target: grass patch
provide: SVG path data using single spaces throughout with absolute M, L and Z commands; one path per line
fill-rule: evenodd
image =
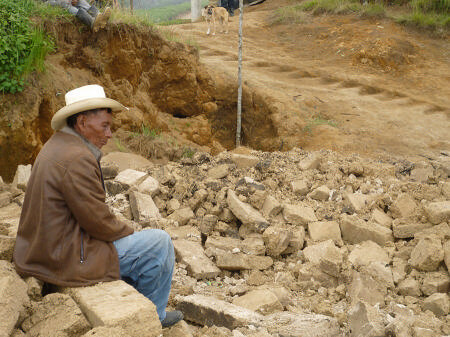
M 337 127 L 337 123 L 334 121 L 326 119 L 319 115 L 315 117 L 310 119 L 307 123 L 303 129 L 303 132 L 310 134 L 312 133 L 314 127 L 320 125 L 328 125 L 333 127 Z
M 196 150 L 194 149 L 192 149 L 188 147 L 184 147 L 182 153 L 182 157 L 191 158 L 193 157 L 196 152 Z
M 276 10 L 274 15 L 271 21 L 271 24 L 294 24 L 303 23 L 305 20 L 305 15 L 300 5 L 297 5 L 293 6 L 289 6 L 281 7 Z

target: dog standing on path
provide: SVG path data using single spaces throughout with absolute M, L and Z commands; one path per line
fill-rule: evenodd
M 216 22 L 220 22 L 222 28 L 222 32 L 228 33 L 228 26 L 229 16 L 228 12 L 225 8 L 221 7 L 217 7 L 212 5 L 208 5 L 203 8 L 202 12 L 202 16 L 204 16 L 206 21 L 208 25 L 207 35 L 211 34 L 211 24 L 212 26 L 212 35 L 215 35 L 216 27 Z

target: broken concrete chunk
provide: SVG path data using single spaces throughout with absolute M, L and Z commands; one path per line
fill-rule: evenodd
M 63 292 L 69 294 L 76 302 L 85 316 L 93 327 L 103 326 L 110 327 L 119 327 L 127 331 L 128 336 L 138 337 L 142 336 L 159 337 L 162 332 L 161 324 L 154 304 L 130 285 L 123 281 L 119 281 L 107 282 L 88 287 L 72 288 L 66 288 L 62 289 Z
M 224 327 L 229 329 L 233 329 L 251 324 L 255 326 L 260 326 L 264 316 L 261 315 L 251 310 L 211 297 L 200 295 L 190 295 L 185 297 L 177 296 L 176 295 L 177 309 L 183 311 L 185 320 L 193 322 L 200 325 Z
M 308 184 L 306 180 L 295 180 L 291 182 L 291 188 L 294 193 L 298 195 L 305 196 L 309 191 L 309 189 Z
M 323 241 L 331 239 L 336 243 L 340 243 L 342 242 L 340 226 L 336 221 L 318 221 L 316 222 L 312 222 L 308 224 L 308 231 L 310 236 L 313 241 Z
M 283 311 L 283 307 L 278 300 L 277 296 L 269 290 L 262 289 L 260 290 L 254 290 L 244 295 L 233 300 L 233 304 L 255 311 L 264 315 L 270 314 L 279 311 Z
M 189 221 L 191 219 L 195 217 L 195 215 L 189 206 L 184 208 L 178 209 L 176 210 L 166 218 L 173 220 L 174 220 L 178 222 L 180 226 L 186 225 Z
M 62 331 L 67 336 L 79 336 L 90 330 L 91 326 L 75 302 L 70 296 L 65 294 L 54 293 L 46 296 L 33 307 L 32 314 L 22 324 L 23 331 L 30 336 L 60 336 Z
M 187 265 L 187 269 L 191 276 L 197 279 L 208 279 L 213 278 L 219 275 L 220 271 L 216 266 L 205 254 L 203 248 L 199 242 L 195 242 L 186 240 L 174 240 L 173 242 L 177 258 L 177 260 Z
M 441 202 L 433 202 L 429 204 L 425 207 L 425 211 L 427 215 L 429 221 L 433 224 L 438 224 L 442 222 L 448 221 L 450 218 L 450 201 L 443 201 Z
M 122 185 L 127 189 L 131 187 L 132 186 L 139 184 L 144 178 L 147 174 L 144 172 L 138 171 L 131 169 L 126 169 L 118 174 L 115 178 L 114 181 L 121 184 Z
M 309 206 L 298 204 L 294 205 L 292 204 L 284 205 L 283 212 L 283 216 L 286 222 L 290 223 L 293 225 L 301 225 L 305 227 L 311 222 L 318 221 L 313 209 Z
M 395 219 L 392 223 L 393 234 L 395 238 L 407 239 L 408 238 L 414 238 L 415 234 L 425 229 L 429 228 L 433 225 L 429 223 L 417 223 L 413 222 L 408 218 L 404 219 L 400 217 L 399 219 Z
M 354 248 L 350 254 L 348 258 L 352 265 L 356 267 L 367 266 L 372 262 L 381 262 L 385 264 L 390 264 L 390 259 L 386 251 L 376 243 L 372 241 L 365 241 Z
M 236 164 L 237 168 L 241 169 L 254 166 L 260 161 L 257 157 L 249 155 L 237 154 L 232 153 L 234 154 L 231 154 L 231 160 Z
M 441 241 L 437 236 L 433 235 L 421 239 L 411 252 L 411 257 L 409 263 L 415 268 L 419 270 L 426 271 L 432 271 L 437 270 L 440 264 L 444 259 L 444 253 Z
M 329 198 L 331 190 L 325 185 L 322 185 L 311 192 L 308 196 L 313 199 L 315 200 L 322 201 L 327 201 Z
M 153 197 L 153 196 L 159 192 L 159 187 L 160 189 L 159 183 L 156 179 L 150 176 L 149 176 L 138 185 L 138 190 L 142 193 L 148 194 Z
M 373 241 L 382 246 L 389 242 L 393 242 L 393 237 L 392 232 L 390 229 L 375 223 L 366 222 L 358 217 L 356 214 L 351 216 L 344 214 L 341 220 L 340 226 L 343 239 L 348 242 L 354 244 L 369 240 Z
M 233 190 L 229 189 L 227 192 L 227 202 L 228 206 L 233 213 L 242 223 L 245 226 L 250 230 L 258 233 L 262 233 L 269 225 L 267 221 L 258 211 L 248 204 L 245 203 L 240 200 Z
M 130 205 L 134 220 L 142 222 L 143 221 L 147 221 L 153 219 L 158 219 L 162 218 L 157 207 L 153 201 L 152 197 L 149 195 L 141 193 L 136 191 L 129 192 Z
M 424 299 L 422 306 L 423 310 L 429 310 L 433 312 L 437 317 L 446 316 L 449 312 L 450 308 L 450 304 L 449 297 L 446 293 L 436 293 Z
M 397 198 L 392 205 L 391 204 L 390 211 L 391 213 L 394 218 L 403 218 L 411 216 L 414 212 L 417 206 L 416 202 L 415 201 L 409 194 L 403 193 L 397 197 Z
M 279 203 L 277 199 L 269 195 L 265 198 L 262 208 L 262 213 L 266 216 L 270 217 L 274 217 L 279 214 L 282 210 L 283 208 L 281 204 Z
M 25 191 L 29 180 L 31 175 L 32 166 L 33 165 L 30 164 L 26 165 L 18 165 L 13 181 L 12 185 L 16 187 Z

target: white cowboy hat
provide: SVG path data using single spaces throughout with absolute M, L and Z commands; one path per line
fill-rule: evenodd
M 101 108 L 110 108 L 114 112 L 129 108 L 127 108 L 118 102 L 112 99 L 106 97 L 103 87 L 99 85 L 87 85 L 71 90 L 65 94 L 65 98 L 66 106 L 57 111 L 53 117 L 51 123 L 51 127 L 55 130 L 59 130 L 67 125 L 67 118 L 80 112 Z

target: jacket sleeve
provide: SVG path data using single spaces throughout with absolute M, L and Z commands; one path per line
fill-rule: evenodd
M 133 229 L 117 219 L 110 211 L 105 202 L 105 193 L 101 182 L 100 169 L 93 155 L 82 153 L 71 162 L 67 169 L 62 181 L 62 192 L 68 207 L 82 229 L 94 238 L 105 241 L 111 242 L 133 233 Z

